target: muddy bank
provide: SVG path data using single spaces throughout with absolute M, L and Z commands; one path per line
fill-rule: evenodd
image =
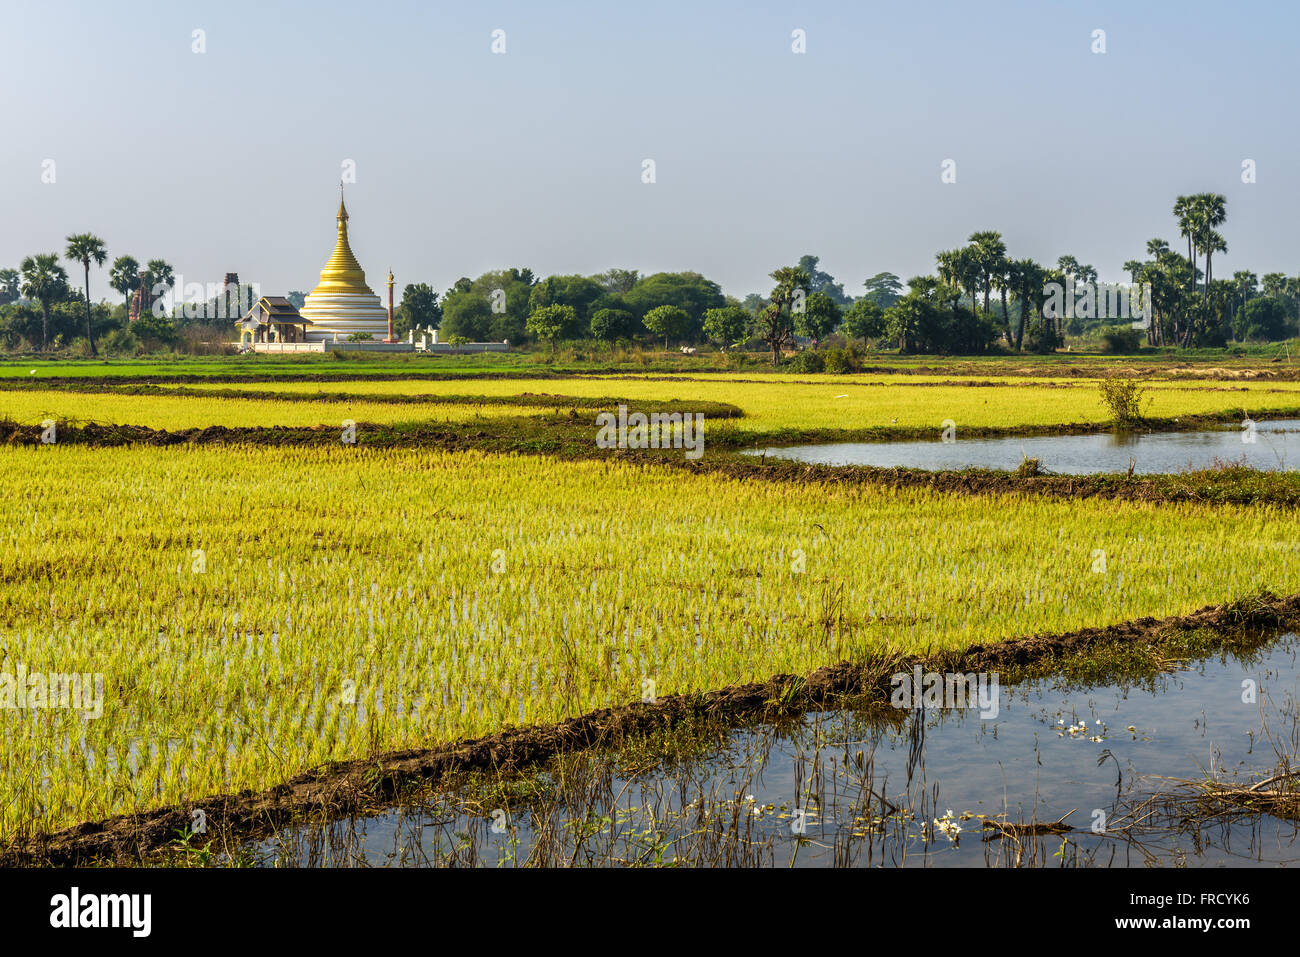
M 1267 593 L 1225 605 L 1205 607 L 1188 615 L 1140 619 L 1111 626 L 1051 635 L 1038 635 L 929 656 L 887 656 L 824 667 L 802 676 L 779 674 L 761 682 L 734 685 L 709 692 L 666 696 L 653 703 L 638 703 L 598 710 L 554 724 L 509 729 L 484 737 L 427 749 L 391 752 L 367 758 L 334 763 L 295 776 L 267 790 L 210 796 L 140 814 L 80 824 L 39 840 L 26 841 L 0 851 L 0 865 L 83 865 L 96 862 L 133 863 L 168 845 L 190 824 L 193 809 L 203 809 L 213 833 L 232 835 L 284 825 L 308 813 L 343 814 L 392 804 L 407 787 L 464 772 L 501 773 L 528 769 L 564 752 L 610 747 L 629 736 L 651 733 L 702 720 L 743 722 L 840 707 L 846 700 L 887 701 L 892 674 L 918 666 L 929 672 L 1006 672 L 1039 664 L 1050 665 L 1067 656 L 1111 646 L 1129 650 L 1139 647 L 1156 649 L 1194 631 L 1224 635 L 1275 632 L 1300 621 L 1300 594 L 1280 598 Z

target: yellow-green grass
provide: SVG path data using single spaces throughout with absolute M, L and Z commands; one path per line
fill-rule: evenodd
M 327 760 L 438 743 L 640 699 L 652 680 L 656 695 L 713 688 L 887 651 L 927 651 L 1189 610 L 1269 588 L 1291 594 L 1299 583 L 1300 513 L 1278 509 L 947 496 L 923 490 L 757 483 L 612 462 L 354 448 L 111 448 L 14 446 L 0 449 L 0 489 L 8 518 L 0 534 L 0 672 L 102 673 L 103 717 L 88 720 L 69 710 L 0 708 L 0 838 L 247 787 L 260 789 Z
M 169 396 L 53 391 L 0 391 L 0 420 L 12 420 L 26 425 L 46 420 L 136 425 L 168 430 L 221 426 L 234 427 L 339 425 L 344 420 L 382 424 L 416 421 L 463 422 L 477 418 L 542 414 L 548 410 L 535 407 L 518 407 L 502 404 L 445 403 L 398 403 L 366 402 L 363 396 L 347 401 L 282 401 L 200 396 Z
M 626 376 L 547 379 L 402 380 L 231 384 L 227 388 L 312 394 L 320 391 L 380 395 L 459 395 L 512 396 L 527 392 L 587 397 L 619 397 L 634 401 L 699 400 L 734 404 L 743 410 L 745 418 L 727 423 L 743 432 L 760 433 L 792 429 L 865 429 L 884 426 L 940 428 L 943 421 L 951 418 L 958 429 L 1093 424 L 1108 422 L 1111 416 L 1100 397 L 1096 380 L 1009 380 L 1007 385 L 960 385 L 941 378 L 923 382 L 919 376 L 745 376 L 720 374 L 696 375 L 684 379 Z M 1230 417 L 1265 409 L 1300 409 L 1300 383 L 1229 383 L 1205 381 L 1152 383 L 1144 413 L 1158 418 L 1225 413 Z

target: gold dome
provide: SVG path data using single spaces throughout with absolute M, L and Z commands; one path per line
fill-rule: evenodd
M 321 283 L 313 290 L 312 295 L 360 294 L 365 295 L 375 295 L 367 284 L 364 272 L 350 248 L 347 229 L 348 214 L 341 195 L 337 219 L 337 239 L 333 253 L 320 273 Z

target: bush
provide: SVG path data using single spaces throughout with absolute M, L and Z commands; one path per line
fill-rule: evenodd
M 1127 428 L 1142 422 L 1141 402 L 1145 387 L 1141 380 L 1119 376 L 1110 376 L 1100 380 L 1099 389 L 1103 401 L 1110 411 L 1115 425 L 1121 428 Z
M 1128 327 L 1112 327 L 1102 330 L 1101 335 L 1104 352 L 1119 354 L 1133 353 L 1140 349 L 1144 336 L 1142 331 Z
M 845 349 L 832 348 L 827 350 L 824 355 L 824 367 L 827 372 L 838 374 L 854 373 L 861 371 L 861 364 L 854 349 L 850 347 Z
M 139 339 L 128 329 L 120 328 L 111 331 L 100 341 L 105 352 L 112 354 L 129 356 L 134 355 L 139 351 L 140 345 Z
M 812 349 L 799 352 L 789 360 L 789 367 L 796 372 L 807 373 L 822 373 L 825 369 L 825 362 L 821 353 Z

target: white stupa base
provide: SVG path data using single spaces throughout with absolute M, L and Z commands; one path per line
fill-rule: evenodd
M 345 341 L 350 336 L 356 334 L 370 334 L 376 341 L 388 338 L 387 311 L 376 294 L 312 294 L 307 297 L 299 314 L 311 321 L 306 334 L 308 341 Z

